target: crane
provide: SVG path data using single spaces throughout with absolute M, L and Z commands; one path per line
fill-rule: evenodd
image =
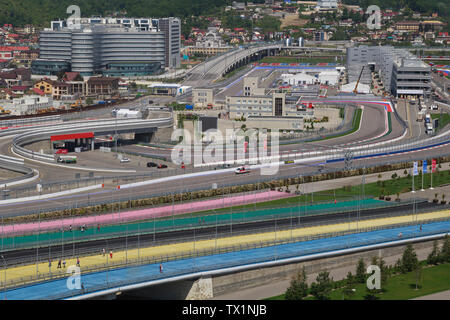
M 353 91 L 353 93 L 357 94 L 355 93 L 357 93 L 357 88 L 359 84 L 363 71 L 365 67 L 364 65 L 363 65 L 359 76 L 357 82 Z

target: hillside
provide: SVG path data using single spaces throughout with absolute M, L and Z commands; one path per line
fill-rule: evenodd
M 69 16 L 66 12 L 66 8 L 70 5 L 74 4 L 81 7 L 81 17 L 89 17 L 95 15 L 107 16 L 116 13 L 123 16 L 144 17 L 178 17 L 197 16 L 215 12 L 220 8 L 226 5 L 231 4 L 232 0 L 126 0 L 49 0 L 0 0 L 0 21 L 2 24 L 7 23 L 20 27 L 26 24 L 32 24 L 38 26 L 49 27 L 49 21 L 59 18 L 63 19 Z

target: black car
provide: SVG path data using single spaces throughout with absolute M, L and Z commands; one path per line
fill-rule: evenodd
M 157 164 L 153 162 L 148 162 L 147 165 L 147 167 L 157 167 Z
M 159 164 L 157 167 L 158 169 L 167 168 L 167 165 L 163 164 Z

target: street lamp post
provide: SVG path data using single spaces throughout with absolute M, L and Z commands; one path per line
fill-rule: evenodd
M 3 258 L 4 270 L 4 300 L 8 299 L 7 298 L 6 293 L 6 263 L 5 259 L 3 255 L 1 255 L 2 260 Z

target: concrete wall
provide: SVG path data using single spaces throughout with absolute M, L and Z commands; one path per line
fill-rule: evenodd
M 387 265 L 394 265 L 404 252 L 406 245 L 400 245 L 385 248 L 327 258 L 263 268 L 218 276 L 172 282 L 123 293 L 121 298 L 169 299 L 192 300 L 219 299 L 238 299 L 243 291 L 250 291 L 252 287 L 256 293 L 253 297 L 247 295 L 247 299 L 256 299 L 267 298 L 274 295 L 284 293 L 292 277 L 305 266 L 309 284 L 313 283 L 320 271 L 329 271 L 331 277 L 335 280 L 344 279 L 350 270 L 355 275 L 358 259 L 363 258 L 366 265 L 370 264 L 373 257 L 382 257 Z M 433 240 L 412 244 L 419 260 L 425 260 L 433 248 Z M 280 291 L 276 293 L 270 293 L 266 296 L 258 288 L 277 287 Z M 443 240 L 439 240 L 439 249 L 442 245 Z
M 393 265 L 402 255 L 406 245 L 392 247 L 374 250 L 329 258 L 309 261 L 300 263 L 289 264 L 280 266 L 253 270 L 232 274 L 215 277 L 212 280 L 214 297 L 235 293 L 247 289 L 289 280 L 305 265 L 309 285 L 314 281 L 318 273 L 325 270 L 330 272 L 330 276 L 335 280 L 339 280 L 344 279 L 350 270 L 355 275 L 358 259 L 363 258 L 366 265 L 370 264 L 372 257 L 379 256 L 383 258 L 388 265 Z M 433 241 L 412 244 L 418 256 L 419 260 L 424 260 L 431 251 L 433 245 Z M 441 246 L 443 241 L 439 241 Z
M 158 128 L 158 129 L 151 137 L 151 142 L 157 143 L 158 142 L 170 142 L 171 140 L 171 135 L 173 131 L 173 128 Z

